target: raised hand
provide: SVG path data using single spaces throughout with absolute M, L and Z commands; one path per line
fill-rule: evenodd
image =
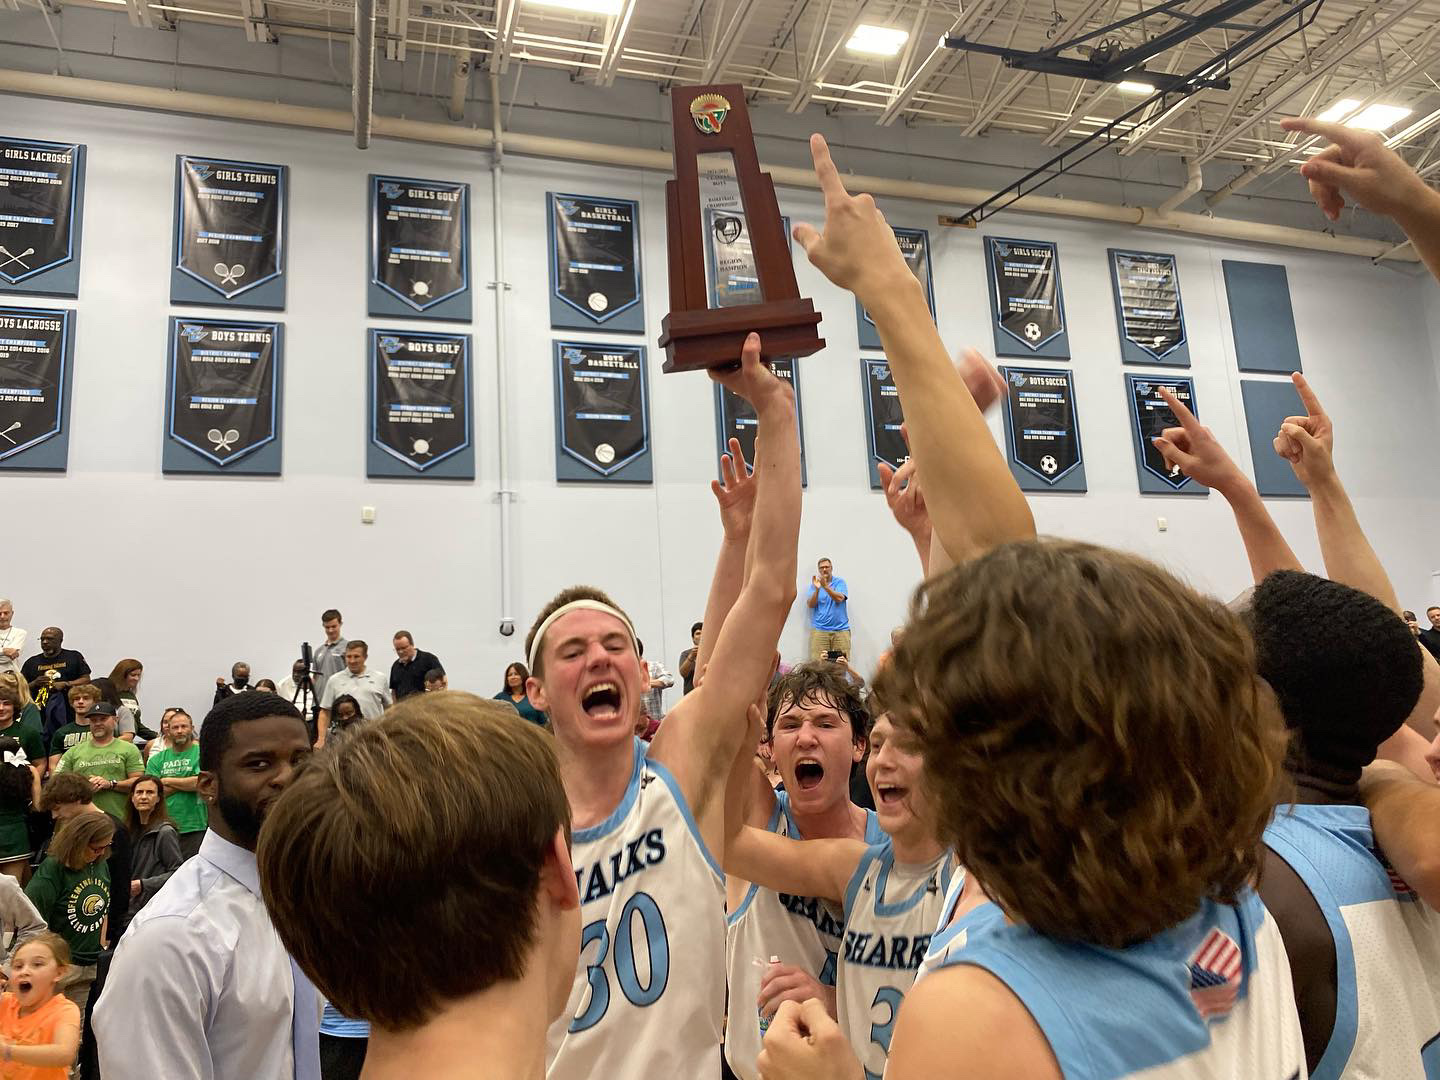
M 1307 489 L 1334 476 L 1333 451 L 1333 425 L 1304 376 L 1297 372 L 1292 375 L 1292 380 L 1306 409 L 1307 416 L 1287 416 L 1273 442 L 1276 453 L 1290 463 L 1297 476 Z
M 794 394 L 788 383 L 776 376 L 761 359 L 761 340 L 759 335 L 753 332 L 748 335 L 743 347 L 739 366 L 726 369 L 710 369 L 709 374 L 712 380 L 720 383 L 750 403 L 758 411 L 778 398 L 789 401 L 793 410 Z
M 1350 201 L 1376 213 L 1402 219 L 1434 194 L 1414 171 L 1376 135 L 1337 123 L 1325 122 L 1310 118 L 1287 118 L 1281 122 L 1284 130 L 1325 137 L 1332 144 L 1304 164 L 1300 169 L 1317 204 L 1330 220 L 1337 220 L 1349 197 Z
M 981 353 L 973 347 L 966 347 L 956 361 L 956 366 L 980 411 L 984 413 L 997 401 L 1004 397 L 1008 391 L 1007 383 L 995 366 Z
M 1178 419 L 1180 426 L 1165 429 L 1160 437 L 1152 439 L 1152 443 L 1172 467 L 1178 466 L 1184 474 L 1199 483 L 1223 493 L 1230 486 L 1245 482 L 1245 476 L 1209 428 L 1201 425 L 1192 412 L 1166 386 L 1159 386 L 1157 391 Z
M 883 462 L 877 464 L 877 470 L 883 485 L 888 506 L 897 523 L 907 532 L 918 539 L 922 533 L 927 539 L 933 529 L 916 470 L 917 463 L 913 456 L 897 470 Z
M 892 232 L 870 194 L 851 196 L 845 188 L 822 135 L 813 134 L 810 141 L 813 163 L 825 201 L 825 220 L 823 232 L 801 222 L 793 228 L 793 237 L 804 249 L 811 262 L 833 283 L 854 293 L 865 303 L 867 295 L 893 281 L 913 279 Z
M 729 442 L 729 452 L 721 456 L 721 480 L 710 483 L 719 507 L 723 530 L 727 539 L 745 541 L 749 535 L 755 499 L 756 483 L 747 466 L 742 447 L 737 439 L 731 438 Z

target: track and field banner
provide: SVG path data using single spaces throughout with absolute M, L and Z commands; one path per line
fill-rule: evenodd
M 1157 387 L 1164 386 L 1200 419 L 1192 378 L 1157 374 L 1125 374 L 1127 404 L 1130 414 L 1139 488 L 1141 494 L 1169 494 L 1207 496 L 1209 489 L 1188 478 L 1178 468 L 1168 465 L 1150 440 L 1161 435 L 1165 429 L 1179 426 L 1174 413 L 1159 395 Z
M 1007 456 L 1012 474 L 1023 491 L 1034 492 L 1085 492 L 1087 487 L 1072 372 L 1067 369 L 1043 369 L 1006 366 L 999 368 L 1009 387 L 1003 414 Z
M 551 328 L 643 333 L 645 329 L 640 246 L 639 203 L 633 200 L 547 192 Z
M 1174 255 L 1109 249 L 1108 255 L 1121 343 L 1122 363 L 1190 367 L 1190 357 L 1179 283 L 1177 261 Z
M 279 475 L 281 470 L 281 409 L 283 325 L 275 322 L 247 322 L 171 317 L 165 429 L 162 469 L 167 473 L 218 473 L 252 475 Z
M 922 284 L 933 321 L 936 311 L 928 230 L 921 229 L 892 228 L 901 251 L 911 271 Z M 859 348 L 870 350 L 881 349 L 882 345 L 874 321 L 856 299 Z
M 368 386 L 370 403 L 367 451 L 367 476 L 418 479 L 475 479 L 472 407 L 471 336 L 466 334 L 372 328 L 368 332 L 369 360 Z
M 368 313 L 373 316 L 418 317 L 467 322 L 472 318 L 470 259 L 469 185 L 465 183 L 370 175 Z
M 175 201 L 171 303 L 280 309 L 285 307 L 285 277 L 287 233 L 288 166 L 185 155 L 176 158 Z
M 76 298 L 78 291 L 86 149 L 84 145 L 0 136 L 0 291 Z
M 69 409 L 76 318 L 74 310 L 0 307 L 0 469 L 64 471 L 68 463 Z
M 998 356 L 1062 359 L 1069 359 L 1070 352 L 1057 245 L 1050 242 L 986 236 L 985 241 L 986 263 L 995 350 Z
M 648 378 L 645 346 L 557 340 L 554 344 L 554 373 L 556 420 L 556 480 L 625 483 L 650 483 L 654 479 L 649 426 Z
M 717 382 L 714 386 L 718 443 L 717 458 L 717 477 L 719 474 L 719 455 L 728 452 L 729 439 L 733 437 L 739 441 L 750 471 L 753 471 L 758 423 L 755 411 L 748 401 Z M 796 414 L 801 451 L 802 487 L 808 483 L 805 450 L 803 413 L 799 387 L 795 373 L 795 359 L 781 358 L 770 362 L 771 370 L 794 389 Z
M 871 488 L 878 490 L 883 486 L 876 466 L 883 461 L 897 469 L 909 459 L 910 453 L 901 431 L 901 426 L 904 420 L 899 396 L 889 363 L 886 359 L 861 358 L 867 441 L 867 467 Z

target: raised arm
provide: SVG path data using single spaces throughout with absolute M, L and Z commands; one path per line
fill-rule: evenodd
M 757 486 L 744 584 L 731 612 L 715 636 L 714 651 L 702 684 L 675 706 L 652 746 L 651 754 L 674 772 L 707 843 L 717 852 L 723 849 L 723 796 L 727 769 L 747 736 L 747 711 L 768 685 L 773 670 L 776 646 L 795 595 L 801 498 L 800 455 L 793 391 L 761 362 L 759 336 L 752 333 L 746 343 L 739 370 L 711 375 L 750 402 L 756 411 L 759 425 L 754 472 Z
M 847 886 L 865 852 L 866 844 L 854 839 L 799 840 L 747 825 L 727 840 L 724 861 L 726 872 L 775 891 L 794 896 L 812 896 L 830 900 L 838 904 L 843 902 Z
M 1271 573 L 1283 569 L 1303 569 L 1261 499 L 1255 486 L 1239 468 L 1207 426 L 1201 425 L 1191 411 L 1167 387 L 1159 386 L 1159 392 L 1180 423 L 1179 427 L 1168 428 L 1152 441 L 1169 465 L 1178 467 L 1190 478 L 1219 492 L 1231 507 L 1251 566 L 1253 580 L 1258 583 Z
M 1033 516 L 998 448 L 964 379 L 951 363 L 931 317 L 923 290 L 901 256 L 894 235 L 869 195 L 851 196 L 845 189 L 822 136 L 811 135 L 811 148 L 816 172 L 825 198 L 826 218 L 823 234 L 810 225 L 797 225 L 793 233 L 813 263 L 834 283 L 853 292 L 875 321 L 899 391 L 915 456 L 921 460 L 930 515 L 946 549 L 958 560 L 968 559 L 998 544 L 1035 536 Z
M 1440 280 L 1440 196 L 1377 135 L 1340 124 L 1308 118 L 1284 119 L 1282 126 L 1289 131 L 1322 136 L 1333 144 L 1302 165 L 1300 172 L 1307 180 L 1314 199 L 1329 219 L 1336 222 L 1348 196 L 1351 201 L 1375 213 L 1391 217 L 1403 229 L 1432 274 Z
M 722 627 L 742 588 L 757 488 L 756 478 L 750 474 L 739 440 L 732 438 L 729 442 L 729 452 L 721 456 L 721 480 L 710 483 L 719 508 L 722 527 L 722 540 L 702 622 L 701 642 L 691 661 L 695 681 L 701 681 Z

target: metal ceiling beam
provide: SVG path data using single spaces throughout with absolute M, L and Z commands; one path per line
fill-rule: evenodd
M 410 9 L 410 0 L 388 0 L 386 11 L 386 23 L 387 37 L 385 43 L 385 56 L 387 60 L 404 62 L 407 55 L 405 40 L 408 36 Z
M 602 86 L 613 85 L 633 22 L 638 0 L 624 0 L 620 12 L 609 20 L 607 27 L 607 35 L 595 84 Z
M 241 11 L 245 18 L 244 26 L 247 40 L 256 43 L 275 43 L 277 39 L 275 34 L 268 24 L 268 15 L 265 0 L 239 0 Z M 128 3 L 148 10 L 148 0 L 127 0 Z
M 923 83 L 927 81 L 944 60 L 951 54 L 945 43 L 945 38 L 953 33 L 958 21 L 937 40 L 931 51 L 904 80 L 902 85 L 897 85 L 896 90 L 877 120 L 877 126 L 890 126 L 904 113 Z
M 520 0 L 496 0 L 496 22 L 494 46 L 489 65 L 490 70 L 503 74 L 507 72 L 512 54 Z
M 1100 85 L 1082 104 L 1078 104 L 1071 108 L 1066 118 L 1053 128 L 1043 141 L 1045 146 L 1055 146 L 1069 133 L 1077 121 L 1081 120 L 1110 95 L 1116 92 L 1116 84 L 1106 83 Z M 1078 84 L 1082 94 L 1084 84 Z
M 729 22 L 720 34 L 714 50 L 705 63 L 700 82 L 706 84 L 717 82 L 725 69 L 731 61 L 737 48 L 742 44 L 744 35 L 751 21 L 762 6 L 762 0 L 740 0 Z
M 822 58 L 812 64 L 809 71 L 801 73 L 800 84 L 785 109 L 790 113 L 799 113 L 806 107 L 836 57 L 853 35 L 870 8 L 870 0 L 863 0 L 844 26 L 840 35 Z M 817 58 L 823 49 L 823 39 L 817 36 Z M 818 32 L 823 35 L 823 24 Z

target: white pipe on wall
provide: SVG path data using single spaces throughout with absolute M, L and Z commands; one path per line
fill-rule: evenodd
M 497 393 L 497 497 L 499 508 L 500 633 L 507 637 L 515 632 L 513 600 L 513 506 L 515 495 L 511 481 L 509 460 L 510 422 L 506 336 L 506 294 L 511 288 L 506 278 L 504 250 L 503 167 L 505 136 L 502 129 L 499 75 L 492 69 L 489 78 L 492 121 L 492 198 L 493 280 L 490 286 L 494 290 L 496 387 Z
M 348 133 L 352 128 L 352 117 L 339 110 L 304 107 L 52 75 L 0 70 L 0 92 Z M 1283 246 L 1374 259 L 1393 250 L 1394 242 L 1331 235 L 1317 231 L 1180 212 L 1160 213 L 1155 210 L 1049 196 L 1027 195 L 1008 208 L 1012 211 L 1119 224 L 1204 237 Z M 504 148 L 512 153 L 588 163 L 671 172 L 674 159 L 669 152 L 506 131 Z M 851 190 L 950 206 L 979 204 L 993 193 L 982 189 L 854 174 L 844 177 Z M 494 146 L 494 131 L 375 116 L 370 127 L 376 136 L 486 150 Z M 811 169 L 762 165 L 778 185 L 811 189 L 819 187 Z M 1398 260 L 1419 262 L 1412 248 L 1389 257 Z
M 1202 167 L 1200 162 L 1185 157 L 1184 162 L 1188 169 L 1188 178 L 1186 184 L 1173 195 L 1168 198 L 1157 207 L 1157 211 L 1162 214 L 1167 214 L 1171 212 L 1201 190 L 1203 186 L 1203 178 Z
M 375 0 L 356 0 L 354 37 L 351 44 L 352 98 L 353 125 L 355 144 L 359 149 L 367 149 L 371 138 L 374 70 Z

